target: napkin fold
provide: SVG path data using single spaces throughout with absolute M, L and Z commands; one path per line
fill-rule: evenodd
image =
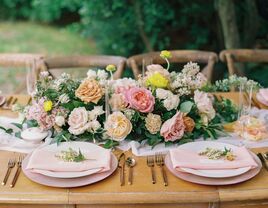
M 37 173 L 41 170 L 46 170 L 56 172 L 79 172 L 96 169 L 102 169 L 98 172 L 104 172 L 110 170 L 111 154 L 109 150 L 103 149 L 97 149 L 85 151 L 83 149 L 82 154 L 88 159 L 80 162 L 66 162 L 56 157 L 56 155 L 60 153 L 60 150 L 56 151 L 51 151 L 44 147 L 43 148 L 39 148 L 34 151 L 33 152 L 30 158 L 26 169 L 31 169 L 31 171 Z
M 258 166 L 248 151 L 245 147 L 236 147 L 236 148 L 232 150 L 236 156 L 235 160 L 231 161 L 220 159 L 222 160 L 213 160 L 209 159 L 205 156 L 201 156 L 196 152 L 178 148 L 176 149 L 170 150 L 170 156 L 172 164 L 174 169 L 176 169 L 180 171 L 180 168 L 188 168 L 204 170 L 209 170 L 230 169 L 235 169 L 245 167 L 249 167 L 254 168 Z

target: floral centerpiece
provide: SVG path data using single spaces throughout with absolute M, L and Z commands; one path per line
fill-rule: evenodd
M 212 95 L 203 91 L 203 87 L 208 83 L 205 77 L 200 71 L 199 66 L 195 63 L 190 62 L 184 66 L 181 72 L 170 72 L 168 59 L 172 56 L 169 51 L 163 51 L 160 56 L 167 61 L 167 68 L 154 64 L 148 66 L 146 73 L 137 80 L 129 78 L 124 78 L 116 80 L 112 79 L 112 73 L 117 69 L 112 65 L 107 66 L 106 70 L 89 70 L 86 78 L 82 80 L 76 79 L 72 79 L 70 75 L 66 74 L 62 74 L 60 78 L 54 79 L 46 72 L 42 72 L 39 79 L 36 84 L 36 90 L 32 105 L 26 107 L 24 111 L 27 124 L 34 126 L 38 126 L 44 130 L 52 130 L 54 138 L 57 142 L 73 140 L 102 141 L 106 141 L 105 146 L 110 147 L 124 140 L 146 141 L 149 145 L 154 146 L 164 141 L 167 144 L 188 142 L 200 137 L 216 139 L 222 131 L 222 123 L 226 122 L 230 122 L 236 119 L 237 111 L 236 107 L 228 100 L 223 99 L 219 100 Z

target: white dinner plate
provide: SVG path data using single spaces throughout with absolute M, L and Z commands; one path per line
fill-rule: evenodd
M 46 150 L 51 152 L 51 154 L 55 154 L 60 152 L 64 150 L 68 150 L 70 148 L 76 150 L 80 149 L 82 153 L 83 152 L 94 151 L 98 150 L 102 152 L 103 148 L 97 145 L 87 142 L 64 142 L 59 145 L 55 144 L 54 144 L 43 147 Z M 35 170 L 35 172 L 43 175 L 46 176 L 57 178 L 67 178 L 65 179 L 71 178 L 75 178 L 87 176 L 100 172 L 102 168 L 95 168 L 97 169 L 93 169 L 85 171 L 64 172 L 56 172 L 48 170 Z
M 206 170 L 201 170 L 189 168 L 179 168 L 182 170 L 188 173 L 190 173 L 199 176 L 213 178 L 224 178 L 237 176 L 245 173 L 249 171 L 251 168 L 250 166 L 246 167 L 234 169 L 230 169 Z M 217 142 L 209 141 L 199 141 L 201 142 L 197 142 L 187 143 L 178 147 L 179 148 L 186 150 L 192 151 L 198 153 L 205 150 L 208 147 L 220 149 L 224 149 L 225 147 L 229 149 L 233 149 L 237 147 L 235 146 L 230 144 Z

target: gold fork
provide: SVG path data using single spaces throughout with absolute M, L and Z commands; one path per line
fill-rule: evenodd
M 150 167 L 151 171 L 152 179 L 152 183 L 155 184 L 156 182 L 154 168 L 154 157 L 152 156 L 147 156 L 147 166 Z
M 19 156 L 17 164 L 17 169 L 13 179 L 10 185 L 11 189 L 12 188 L 14 187 L 19 176 L 21 170 L 22 160 L 23 160 L 23 156 Z
M 155 156 L 155 158 L 156 164 L 160 167 L 164 183 L 165 186 L 168 186 L 168 182 L 166 173 L 164 169 L 164 155 L 160 153 L 157 153 Z
M 5 185 L 11 172 L 11 169 L 15 166 L 16 162 L 16 160 L 14 159 L 9 159 L 8 164 L 8 168 L 3 181 L 2 184 L 3 185 Z

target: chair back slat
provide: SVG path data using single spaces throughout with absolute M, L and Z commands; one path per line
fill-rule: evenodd
M 169 59 L 170 63 L 186 63 L 190 61 L 199 63 L 203 64 L 207 64 L 206 65 L 202 71 L 207 77 L 209 81 L 210 80 L 212 79 L 213 68 L 215 63 L 218 61 L 218 57 L 216 53 L 212 52 L 205 51 L 191 50 L 174 50 L 170 51 L 173 57 Z M 138 78 L 138 76 L 141 72 L 141 67 L 144 59 L 145 60 L 152 60 L 152 63 L 157 64 L 166 64 L 165 60 L 160 57 L 160 52 L 150 52 L 152 53 L 148 53 L 136 55 L 129 58 L 128 57 L 127 63 L 129 67 L 131 67 L 132 70 L 136 79 Z

